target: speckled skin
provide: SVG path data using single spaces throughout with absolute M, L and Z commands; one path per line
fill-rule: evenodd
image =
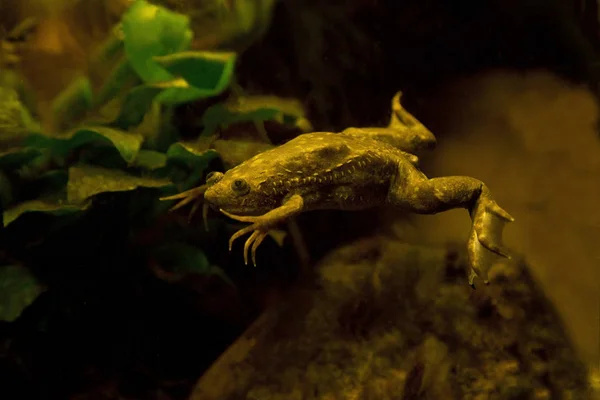
M 259 154 L 222 174 L 214 172 L 208 177 L 204 201 L 235 220 L 252 223 L 231 236 L 230 245 L 240 236 L 252 232 L 245 245 L 244 258 L 247 263 L 249 251 L 255 263 L 255 251 L 271 229 L 299 213 L 319 209 L 359 210 L 387 204 L 415 213 L 432 214 L 455 208 L 464 208 L 468 210 L 473 221 L 468 247 L 472 271 L 468 280 L 473 285 L 474 276 L 479 275 L 487 282 L 486 259 L 488 251 L 507 257 L 500 245 L 504 223 L 514 219 L 495 203 L 486 185 L 474 178 L 457 176 L 429 179 L 419 170 L 415 153 L 434 147 L 436 141 L 432 133 L 401 106 L 399 91 L 392 101 L 392 115 L 389 125 L 384 128 L 349 128 L 340 133 L 318 132 L 304 134 L 278 147 Z M 198 196 L 197 192 L 186 197 Z M 170 198 L 186 198 L 179 195 Z
M 397 149 L 381 141 L 340 133 L 316 132 L 302 135 L 280 146 L 257 155 L 227 172 L 224 176 L 205 193 L 205 200 L 212 205 L 231 213 L 247 215 L 260 215 L 279 207 L 290 195 L 300 195 L 303 199 L 303 212 L 318 209 L 330 209 L 353 210 L 369 208 L 385 203 L 391 182 L 396 175 L 398 164 L 410 163 Z M 233 181 L 244 181 L 249 190 L 245 195 L 237 196 Z

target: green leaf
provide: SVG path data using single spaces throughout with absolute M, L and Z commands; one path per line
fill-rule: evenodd
M 131 65 L 127 59 L 123 59 L 115 66 L 99 91 L 94 101 L 94 106 L 97 107 L 105 104 L 117 96 L 122 91 L 124 87 L 135 82 L 139 82 L 139 80 Z
M 71 82 L 71 84 L 59 94 L 53 102 L 52 107 L 55 122 L 57 129 L 65 129 L 72 122 L 80 119 L 92 106 L 92 90 L 91 83 L 87 77 L 80 77 Z
M 23 267 L 10 265 L 10 266 L 0 266 L 0 320 L 11 322 L 17 319 L 24 309 L 32 303 L 45 289 L 37 280 L 29 270 Z
M 39 126 L 23 103 L 22 103 L 16 90 L 0 86 L 0 143 L 10 141 L 16 138 L 21 138 L 30 132 L 39 130 Z
M 129 91 L 126 96 L 118 116 L 113 123 L 113 125 L 125 130 L 139 125 L 143 120 L 146 114 L 151 107 L 156 96 L 161 93 L 165 88 L 161 85 L 152 85 L 151 84 L 138 86 Z
M 167 157 L 170 162 L 181 163 L 190 168 L 196 168 L 200 167 L 205 168 L 209 162 L 218 157 L 218 153 L 214 150 L 210 149 L 196 149 L 192 143 L 177 142 L 170 146 L 167 152 Z
M 50 149 L 53 154 L 58 157 L 66 157 L 73 150 L 85 145 L 100 141 L 111 144 L 115 147 L 126 162 L 130 163 L 135 159 L 143 141 L 143 136 L 111 128 L 98 126 L 92 127 L 85 127 L 73 130 L 63 135 L 52 137 L 39 134 L 32 135 L 24 141 L 26 145 L 37 148 L 45 148 Z
M 64 170 L 52 170 L 54 171 L 49 171 L 42 174 L 35 180 L 35 185 L 40 188 L 46 192 L 51 193 L 56 193 L 64 189 L 68 182 L 68 172 Z
M 155 57 L 156 62 L 165 68 L 170 73 L 169 78 L 159 82 L 152 82 L 135 87 L 127 93 L 120 112 L 113 124 L 122 129 L 138 126 L 142 121 L 154 102 L 172 106 L 182 104 L 217 95 L 224 91 L 230 82 L 236 58 L 235 53 L 197 52 L 182 52 L 163 57 Z
M 232 52 L 187 51 L 154 58 L 155 61 L 176 77 L 182 78 L 190 85 L 198 90 L 202 97 L 210 97 L 215 96 L 221 93 L 227 88 L 230 83 L 236 60 L 236 54 Z
M 149 170 L 154 170 L 165 167 L 168 159 L 166 154 L 160 152 L 149 150 L 140 150 L 134 162 L 134 166 L 137 166 Z
M 164 82 L 140 85 L 129 91 L 126 96 L 118 116 L 111 125 L 123 129 L 130 129 L 141 124 L 146 115 L 153 105 L 154 102 L 172 105 L 193 101 L 203 97 L 199 90 L 191 87 L 183 79 L 177 79 Z
M 97 194 L 107 192 L 113 192 L 130 191 L 140 187 L 154 188 L 158 188 L 171 185 L 171 180 L 130 175 L 125 172 L 120 170 L 103 168 L 85 165 L 69 168 L 69 181 L 67 187 L 67 198 L 69 203 L 74 204 L 79 204 Z
M 121 53 L 124 47 L 122 33 L 120 25 L 115 25 L 111 31 L 107 36 L 103 43 L 102 42 L 90 57 L 91 63 L 95 65 L 104 63 L 107 60 L 113 59 L 117 55 Z
M 230 110 L 232 111 L 241 113 L 250 112 L 261 109 L 266 109 L 277 110 L 282 116 L 297 119 L 303 118 L 306 116 L 304 107 L 301 102 L 294 98 L 283 98 L 275 96 L 246 96 L 242 97 L 239 97 L 234 100 L 227 103 Z
M 125 52 L 133 68 L 144 82 L 152 83 L 171 80 L 173 76 L 153 60 L 155 56 L 162 56 L 181 51 L 187 50 L 190 46 L 193 34 L 189 26 L 190 21 L 188 16 L 173 12 L 163 7 L 151 4 L 144 0 L 137 0 L 131 5 L 122 17 L 122 29 L 124 36 L 124 46 Z
M 0 210 L 4 210 L 13 200 L 13 190 L 12 185 L 10 181 L 4 172 L 0 169 Z
M 235 284 L 225 272 L 223 269 L 217 266 L 213 265 L 212 264 L 207 272 L 210 275 L 215 275 L 219 277 L 226 283 L 235 288 L 236 286 Z
M 206 109 L 202 118 L 204 129 L 201 136 L 211 136 L 220 128 L 226 128 L 231 125 L 237 123 L 251 121 L 263 121 L 276 118 L 278 111 L 273 109 L 262 109 L 249 112 L 243 112 L 241 113 L 233 111 L 224 104 L 216 104 Z
M 185 272 L 202 273 L 208 272 L 210 265 L 203 251 L 198 248 L 182 243 L 171 243 L 158 247 L 152 254 L 162 267 L 166 268 L 171 271 L 179 273 Z
M 15 147 L 2 152 L 0 152 L 0 168 L 12 169 L 16 169 L 30 162 L 40 156 L 42 153 L 40 149 L 28 147 Z
M 16 194 L 26 194 L 27 198 L 17 198 L 13 201 L 20 201 L 34 199 L 34 198 L 39 199 L 42 197 L 46 198 L 50 193 L 54 199 L 60 198 L 60 199 L 64 198 L 66 186 L 68 182 L 68 171 L 60 169 L 39 173 L 32 173 L 28 175 L 24 181 L 21 181 L 19 186 L 21 190 L 16 192 Z M 22 176 L 28 174 L 19 171 Z M 53 199 L 52 203 L 56 203 Z
M 192 102 L 200 99 L 208 97 L 205 91 L 190 86 L 188 87 L 175 87 L 167 89 L 163 91 L 157 96 L 156 101 L 162 104 L 167 105 L 174 106 L 178 105 Z
M 219 277 L 228 284 L 235 287 L 235 285 L 222 269 L 216 266 L 210 264 L 204 252 L 199 248 L 183 243 L 173 242 L 160 246 L 151 252 L 154 258 L 162 268 L 164 268 L 170 272 L 180 275 L 184 275 L 188 273 L 207 275 L 215 275 Z
M 218 153 L 227 170 L 236 166 L 258 154 L 274 148 L 275 146 L 264 142 L 243 140 L 225 140 L 219 139 L 213 141 L 212 146 L 214 150 Z
M 156 99 L 162 94 L 171 90 L 177 90 L 182 89 L 184 94 L 189 90 L 194 90 L 185 81 L 179 79 L 170 81 L 150 84 L 140 85 L 130 90 L 126 95 L 119 113 L 117 117 L 110 125 L 126 130 L 141 124 L 147 114 L 154 104 L 160 100 Z M 176 102 L 180 100 L 184 102 L 196 99 L 197 95 L 192 95 L 189 99 L 185 97 L 181 99 L 165 99 L 167 103 L 171 100 Z
M 41 173 L 49 168 L 53 160 L 52 154 L 48 151 L 43 151 L 38 156 L 30 160 L 26 163 L 16 168 L 17 174 L 22 178 L 30 180 L 35 178 Z
M 171 145 L 167 151 L 168 165 L 172 166 L 182 165 L 188 171 L 187 176 L 182 183 L 182 187 L 181 190 L 186 190 L 191 188 L 196 185 L 201 178 L 204 170 L 206 169 L 211 161 L 219 157 L 219 155 L 215 150 L 209 149 L 197 149 L 192 145 L 194 144 L 178 142 Z
M 180 161 L 190 165 L 196 161 L 198 157 L 202 157 L 205 153 L 210 152 L 210 149 L 204 149 L 196 148 L 193 142 L 178 142 L 172 144 L 167 151 L 167 155 L 169 159 Z
M 226 128 L 231 125 L 243 122 L 250 122 L 261 123 L 267 121 L 274 121 L 284 125 L 294 126 L 299 128 L 303 131 L 309 131 L 313 128 L 305 117 L 303 108 L 300 102 L 294 99 L 283 99 L 271 96 L 254 96 L 240 98 L 230 102 L 217 104 L 206 109 L 203 115 L 202 120 L 204 127 L 202 134 L 204 136 L 209 136 L 213 134 L 220 128 Z
M 40 200 L 31 200 L 19 204 L 7 210 L 3 214 L 3 222 L 5 227 L 14 221 L 22 215 L 26 213 L 44 213 L 56 216 L 60 216 L 69 215 L 83 211 L 87 208 L 87 204 L 77 205 L 55 203 L 55 202 Z

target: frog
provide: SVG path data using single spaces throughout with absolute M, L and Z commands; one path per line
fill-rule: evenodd
M 249 256 L 256 267 L 256 250 L 273 229 L 300 214 L 315 210 L 362 210 L 383 206 L 390 206 L 414 214 L 436 214 L 453 209 L 467 209 L 472 222 L 467 244 L 468 280 L 473 289 L 476 276 L 488 284 L 488 255 L 511 258 L 502 241 L 503 230 L 507 222 L 514 222 L 514 218 L 497 203 L 487 185 L 480 180 L 467 176 L 452 176 L 428 178 L 419 166 L 419 155 L 436 147 L 437 141 L 433 133 L 401 104 L 402 91 L 398 91 L 391 100 L 391 114 L 388 124 L 382 127 L 351 127 L 338 132 L 312 132 L 302 134 L 276 147 L 260 153 L 223 173 L 214 171 L 207 175 L 206 185 L 167 199 L 183 199 L 178 208 L 202 196 L 205 203 L 204 213 L 211 208 L 236 221 L 249 224 L 230 236 L 229 252 L 237 239 L 250 233 L 243 250 L 244 263 L 248 264 Z

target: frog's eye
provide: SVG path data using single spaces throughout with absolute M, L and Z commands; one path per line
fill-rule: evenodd
M 206 177 L 206 183 L 211 184 L 213 184 L 220 180 L 223 176 L 223 173 L 215 171 L 211 171 L 213 172 L 208 173 Z
M 246 194 L 250 191 L 250 187 L 246 181 L 242 179 L 237 179 L 232 182 L 231 187 L 232 191 L 236 194 L 240 196 L 242 196 Z

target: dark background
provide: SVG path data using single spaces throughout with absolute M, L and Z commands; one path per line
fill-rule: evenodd
M 462 77 L 491 69 L 525 70 L 543 68 L 571 81 L 588 84 L 595 89 L 598 81 L 597 54 L 599 43 L 596 1 L 544 0 L 491 0 L 485 1 L 415 0 L 393 1 L 365 1 L 333 2 L 325 6 L 317 1 L 283 1 L 278 6 L 270 29 L 264 40 L 254 45 L 242 58 L 244 83 L 278 93 L 294 95 L 307 100 L 312 112 L 311 118 L 320 129 L 339 129 L 358 122 L 364 124 L 380 123 L 387 115 L 389 99 L 399 87 L 404 91 L 406 106 L 429 125 L 439 124 L 434 115 L 427 115 L 427 100 L 443 85 Z

